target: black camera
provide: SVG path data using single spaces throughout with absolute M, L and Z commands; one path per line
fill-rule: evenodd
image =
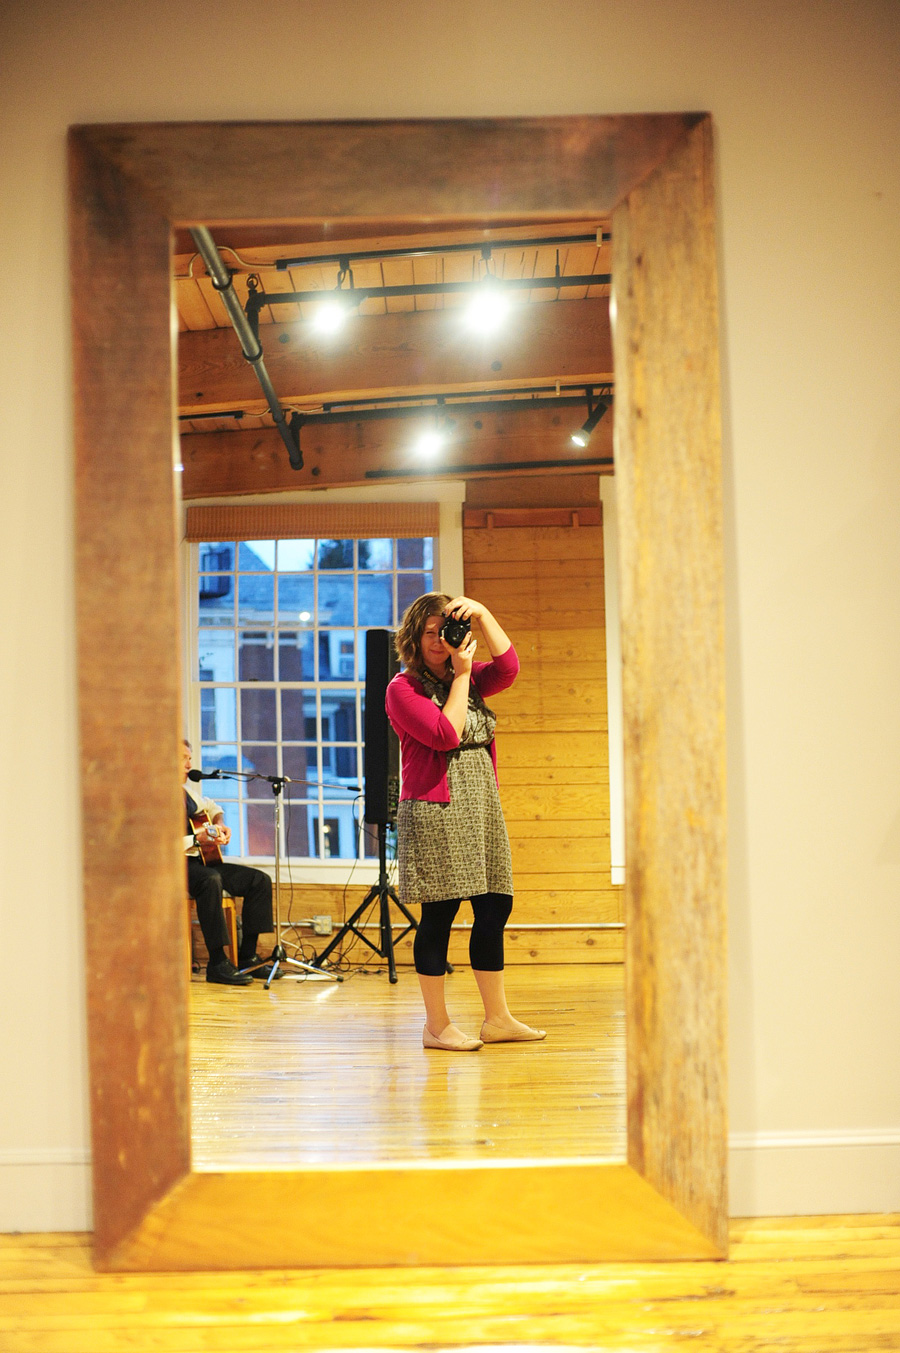
M 449 615 L 444 621 L 439 632 L 440 636 L 450 647 L 457 649 L 463 644 L 471 630 L 471 624 L 469 619 L 463 620 Z

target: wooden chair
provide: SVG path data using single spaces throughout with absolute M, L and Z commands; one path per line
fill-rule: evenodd
M 238 957 L 237 913 L 235 898 L 225 895 L 222 900 L 224 918 L 229 937 L 225 949 L 226 956 L 233 965 L 237 966 Z M 199 926 L 196 916 L 194 900 L 188 897 L 187 902 L 187 946 L 189 979 L 192 969 L 193 950 L 192 939 L 192 925 Z

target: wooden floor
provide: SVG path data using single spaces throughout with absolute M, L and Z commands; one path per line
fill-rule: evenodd
M 257 1353 L 304 1349 L 461 1349 L 524 1350 L 568 1348 L 654 1353 L 683 1348 L 699 1353 L 864 1353 L 900 1349 L 900 1216 L 734 1221 L 729 1262 L 459 1269 L 352 1270 L 195 1274 L 96 1274 L 91 1267 L 89 1235 L 0 1236 L 0 1349 L 7 1353 Z
M 401 967 L 397 984 L 390 985 L 386 972 L 357 972 L 341 983 L 285 978 L 266 991 L 261 982 L 249 990 L 213 986 L 196 977 L 192 984 L 192 1138 L 197 1168 L 450 1158 L 487 1159 L 531 1157 L 625 1156 L 624 985 L 621 965 L 573 965 L 508 967 L 506 983 L 511 1009 L 527 1021 L 549 1030 L 545 1043 L 489 1046 L 472 1055 L 422 1050 L 422 1006 L 415 972 Z M 448 976 L 448 1005 L 460 1028 L 477 1034 L 484 1013 L 469 969 Z

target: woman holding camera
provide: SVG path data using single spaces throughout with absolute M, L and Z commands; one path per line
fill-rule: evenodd
M 449 1051 L 476 1051 L 485 1043 L 534 1041 L 545 1038 L 545 1032 L 532 1029 L 512 1017 L 505 998 L 503 932 L 512 907 L 512 876 L 509 844 L 497 787 L 494 736 L 495 717 L 484 700 L 512 685 L 520 666 L 511 641 L 487 607 L 467 597 L 428 593 L 414 601 L 405 613 L 394 641 L 404 670 L 391 680 L 386 695 L 386 710 L 401 743 L 402 788 L 398 814 L 399 890 L 404 905 L 420 903 L 422 913 L 414 944 L 414 960 L 426 1008 L 423 1046 Z M 479 1038 L 468 1037 L 452 1023 L 445 1002 L 444 986 L 451 926 L 462 900 L 470 899 L 474 911 L 469 955 L 486 1014 Z M 477 620 L 491 656 L 490 662 L 473 662 L 477 642 L 471 633 L 471 620 Z

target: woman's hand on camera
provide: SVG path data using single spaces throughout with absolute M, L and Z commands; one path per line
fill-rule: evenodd
M 484 604 L 465 596 L 457 596 L 444 609 L 444 615 L 452 615 L 461 620 L 477 620 L 484 640 L 492 658 L 502 655 L 511 647 L 511 641 L 492 613 Z
M 450 648 L 449 655 L 455 676 L 470 675 L 475 652 L 477 648 L 477 640 L 470 634 L 464 643 L 457 649 Z
M 484 615 L 488 614 L 487 609 L 483 604 L 465 596 L 457 596 L 444 609 L 444 615 L 453 616 L 460 620 L 471 619 L 481 620 Z

